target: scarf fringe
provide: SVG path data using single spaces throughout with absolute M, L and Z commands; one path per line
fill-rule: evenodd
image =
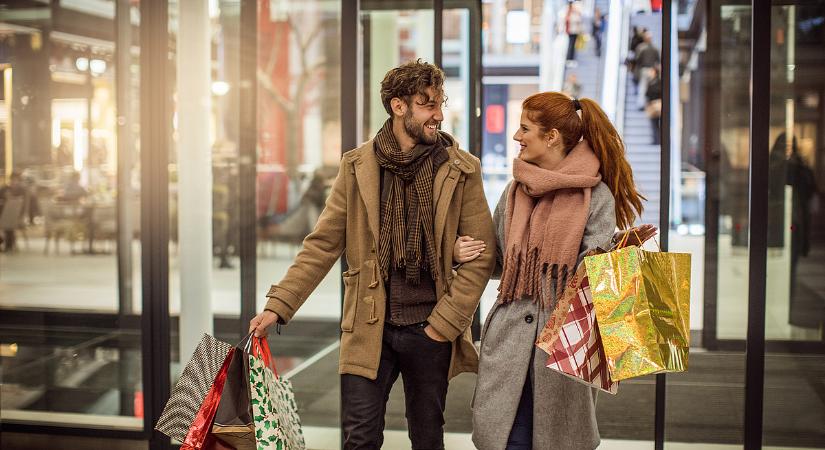
M 529 299 L 548 308 L 553 303 L 553 298 L 557 298 L 562 295 L 566 287 L 568 278 L 572 272 L 570 267 L 566 264 L 551 263 L 546 261 L 539 261 L 539 252 L 537 248 L 530 250 L 525 257 L 511 249 L 504 261 L 504 270 L 499 287 L 498 302 L 507 303 L 520 299 Z M 553 284 L 547 283 L 552 280 Z

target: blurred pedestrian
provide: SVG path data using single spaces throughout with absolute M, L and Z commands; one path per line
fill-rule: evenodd
M 565 32 L 568 36 L 568 49 L 566 59 L 568 61 L 575 61 L 576 41 L 583 32 L 583 19 L 581 10 L 578 1 L 569 1 L 565 15 L 564 24 L 565 28 Z
M 28 189 L 23 182 L 22 173 L 15 171 L 10 175 L 8 183 L 0 188 L 0 217 L 3 217 L 3 213 L 6 208 L 13 207 L 17 210 L 14 217 L 9 219 L 15 223 L 2 224 L 4 236 L 3 239 L 3 251 L 10 252 L 15 249 L 16 241 L 16 229 L 23 220 L 26 213 L 25 206 L 30 202 L 30 194 Z
M 643 37 L 643 41 L 636 47 L 634 68 L 638 85 L 637 94 L 637 105 L 640 110 L 644 109 L 646 101 L 646 93 L 650 78 L 651 72 L 647 70 L 661 63 L 660 51 L 652 43 L 653 35 L 649 30 L 644 32 Z
M 58 197 L 58 200 L 71 203 L 78 203 L 89 195 L 88 191 L 80 184 L 80 172 L 73 171 L 64 185 L 61 193 Z
M 662 99 L 662 83 L 659 66 L 655 66 L 647 69 L 649 78 L 648 85 L 645 97 L 646 101 L 645 106 L 645 113 L 650 120 L 653 136 L 653 140 L 652 144 L 657 145 L 661 144 L 661 121 Z
M 578 82 L 577 77 L 575 73 L 569 73 L 563 85 L 562 90 L 565 94 L 573 98 L 579 98 L 581 95 L 581 91 L 582 87 L 580 82 Z
M 596 56 L 601 57 L 602 35 L 604 28 L 605 23 L 605 19 L 600 9 L 597 5 L 594 9 L 594 13 L 592 21 L 592 34 L 595 41 L 595 50 Z
M 628 55 L 625 61 L 628 71 L 631 73 L 636 90 L 638 91 L 638 80 L 636 72 L 636 48 L 644 41 L 644 33 L 648 30 L 645 28 L 633 25 L 632 34 L 629 42 Z

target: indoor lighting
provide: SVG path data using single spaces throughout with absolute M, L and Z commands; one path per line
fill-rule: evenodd
M 212 93 L 217 96 L 222 96 L 228 93 L 230 87 L 228 83 L 224 81 L 213 81 L 211 88 Z
M 75 65 L 78 71 L 85 72 L 89 67 L 89 59 L 84 57 L 80 57 L 76 59 Z
M 89 63 L 89 67 L 91 71 L 94 75 L 98 75 L 102 74 L 106 71 L 107 65 L 105 61 L 100 59 L 92 59 Z

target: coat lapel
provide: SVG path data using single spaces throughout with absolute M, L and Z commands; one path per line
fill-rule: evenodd
M 452 158 L 440 166 L 434 179 L 434 193 L 433 197 L 434 217 L 434 227 L 436 248 L 439 252 L 442 247 L 442 240 L 445 226 L 450 204 L 459 178 L 460 172 L 456 164 L 455 158 Z
M 360 146 L 360 157 L 355 160 L 353 164 L 359 193 L 364 203 L 367 215 L 369 226 L 372 232 L 376 243 L 378 242 L 379 230 L 380 200 L 379 201 L 380 172 L 373 148 L 373 139 Z

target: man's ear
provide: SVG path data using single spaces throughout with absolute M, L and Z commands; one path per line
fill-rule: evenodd
M 407 111 L 408 106 L 406 102 L 402 99 L 398 97 L 393 97 L 391 101 L 390 105 L 394 115 L 399 116 L 403 116 Z

